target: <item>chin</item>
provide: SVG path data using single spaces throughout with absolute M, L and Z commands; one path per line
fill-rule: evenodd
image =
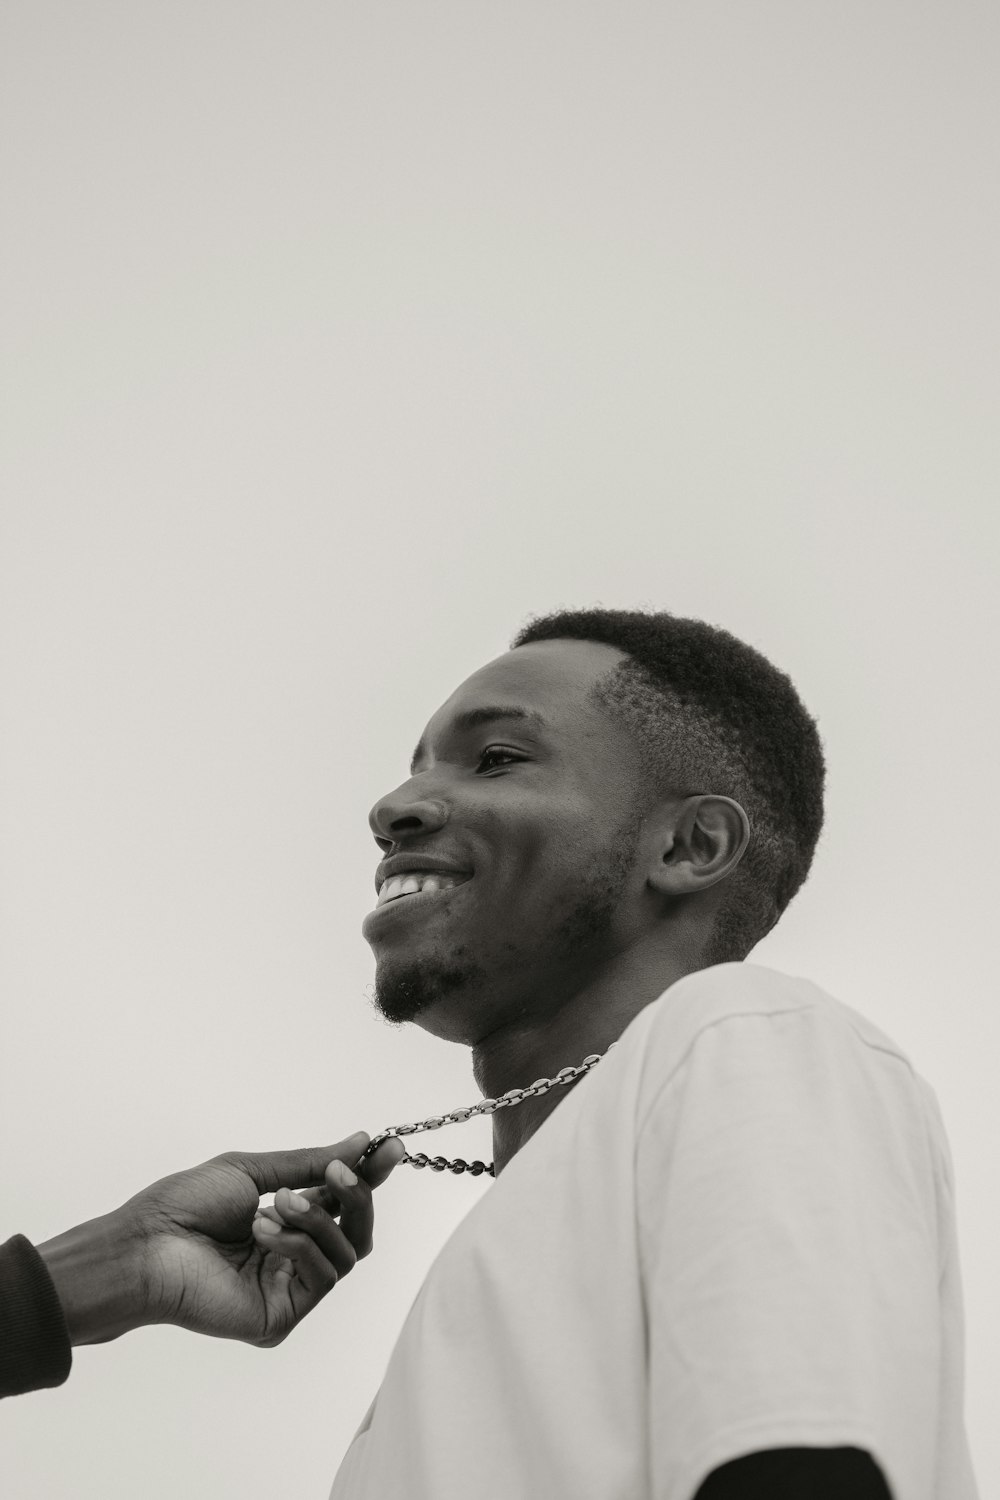
M 476 964 L 454 955 L 447 957 L 396 958 L 379 963 L 376 972 L 373 1003 L 381 1015 L 392 1024 L 415 1023 L 432 1034 L 458 1041 L 466 1039 L 462 1034 L 469 1029 L 469 1011 L 477 994 L 481 993 L 485 976 Z

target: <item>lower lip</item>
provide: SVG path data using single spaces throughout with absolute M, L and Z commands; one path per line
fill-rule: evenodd
M 413 909 L 418 913 L 423 912 L 425 907 L 434 904 L 445 904 L 445 898 L 450 897 L 454 898 L 456 892 L 466 887 L 471 881 L 471 877 L 457 885 L 431 892 L 416 892 L 406 896 L 397 897 L 370 911 L 363 920 L 362 933 L 366 938 L 373 925 L 380 925 L 389 915 L 396 916 L 401 909 Z

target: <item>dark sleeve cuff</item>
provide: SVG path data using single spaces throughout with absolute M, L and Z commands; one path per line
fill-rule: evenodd
M 698 1490 L 694 1500 L 800 1500 L 802 1496 L 817 1500 L 893 1500 L 881 1470 L 870 1454 L 859 1448 L 845 1447 L 793 1447 L 752 1452 L 724 1464 L 713 1472 Z
M 33 1390 L 58 1386 L 68 1379 L 72 1362 L 72 1349 L 65 1317 L 55 1286 L 43 1259 L 32 1243 L 19 1233 L 0 1246 L 0 1397 L 25 1393 Z

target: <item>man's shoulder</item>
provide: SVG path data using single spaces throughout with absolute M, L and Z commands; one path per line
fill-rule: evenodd
M 676 981 L 638 1015 L 620 1039 L 625 1050 L 644 1053 L 658 1077 L 681 1065 L 703 1035 L 721 1031 L 736 1042 L 748 1029 L 744 1023 L 758 1021 L 777 1037 L 822 1033 L 829 1046 L 875 1054 L 912 1072 L 912 1065 L 902 1048 L 860 1011 L 838 999 L 811 979 L 786 973 L 767 966 L 743 961 L 720 964 L 693 972 Z

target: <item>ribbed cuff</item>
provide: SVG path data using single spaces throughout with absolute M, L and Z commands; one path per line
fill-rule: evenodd
M 49 1271 L 37 1249 L 25 1236 L 17 1234 L 0 1246 L 0 1397 L 25 1393 L 33 1390 L 58 1386 L 68 1379 L 72 1363 L 72 1350 L 65 1315 Z

